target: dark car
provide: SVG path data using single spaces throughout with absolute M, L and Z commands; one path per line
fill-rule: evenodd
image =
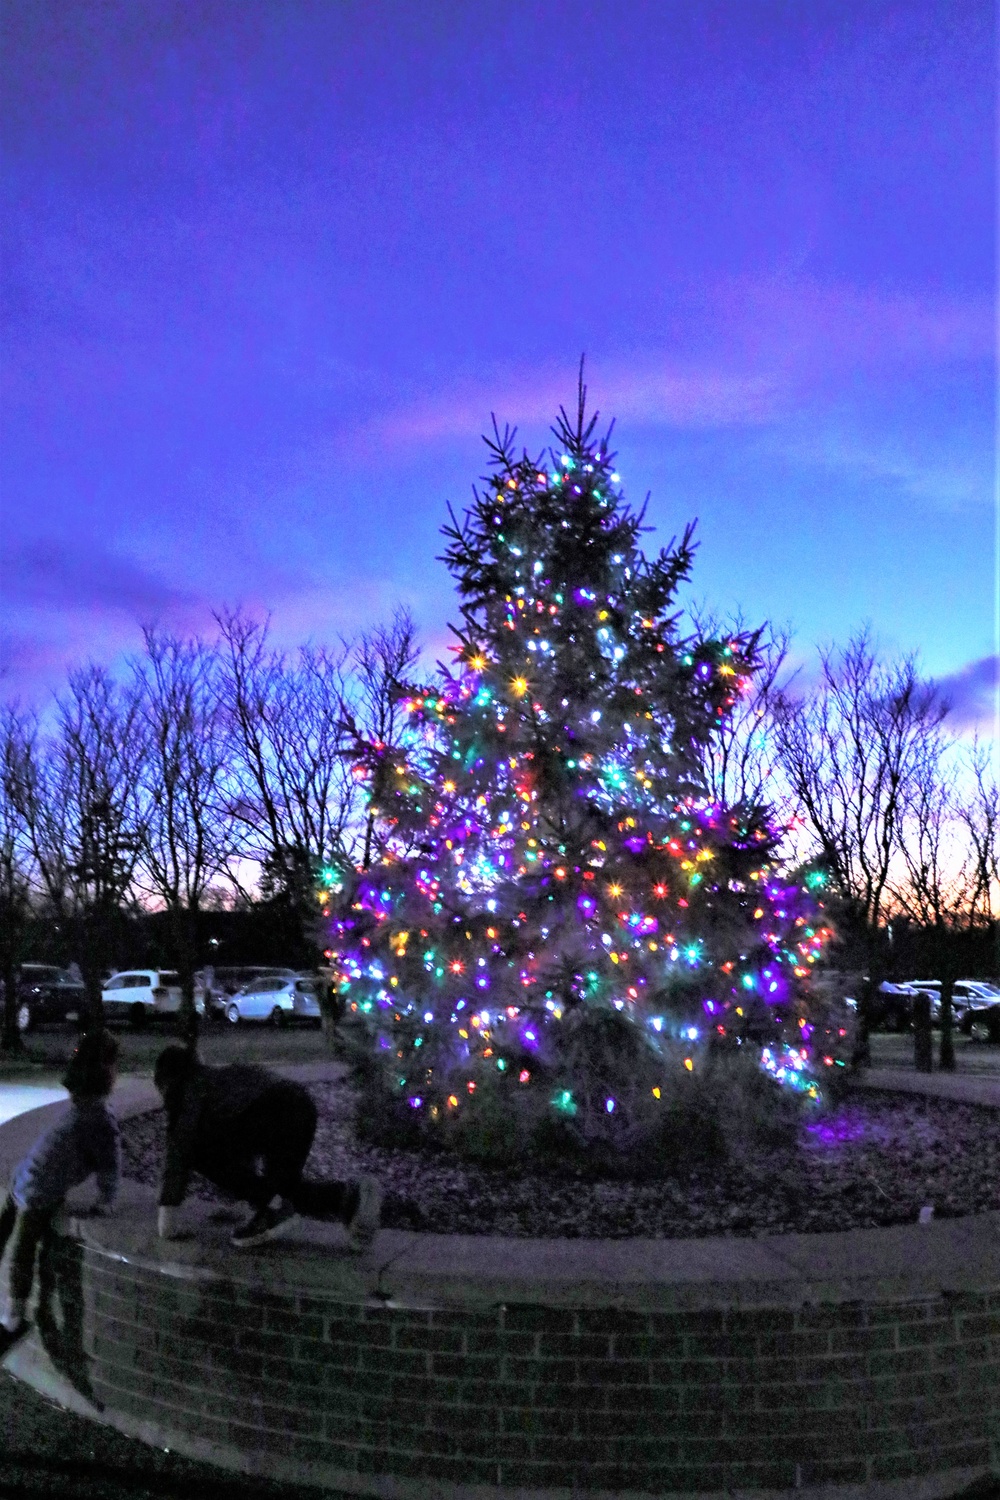
M 85 1004 L 84 985 L 67 971 L 57 966 L 28 963 L 20 965 L 17 994 L 17 1027 L 23 1034 L 40 1024 L 59 1023 L 78 1023 L 83 1016 Z
M 873 998 L 873 1013 L 870 1020 L 871 1028 L 900 1032 L 910 1029 L 913 1019 L 913 1001 L 919 991 L 907 984 L 886 982 L 879 985 Z
M 966 1003 L 960 1024 L 961 1030 L 973 1040 L 983 1042 L 1000 1042 L 1000 988 L 986 981 L 966 981 L 956 981 L 955 989 L 963 991 Z

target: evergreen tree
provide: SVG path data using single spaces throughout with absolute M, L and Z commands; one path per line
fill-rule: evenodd
M 822 918 L 809 891 L 776 876 L 777 835 L 762 808 L 711 805 L 702 780 L 703 751 L 755 668 L 755 635 L 710 639 L 683 634 L 675 595 L 692 568 L 693 526 L 650 560 L 639 547 L 645 522 L 624 500 L 607 438 L 597 439 L 581 383 L 575 420 L 562 409 L 548 462 L 516 455 L 513 432 L 493 427 L 489 473 L 460 522 L 452 512 L 444 556 L 462 600 L 453 661 L 430 687 L 400 689 L 410 728 L 402 746 L 363 745 L 358 773 L 369 776 L 371 808 L 388 836 L 383 861 L 349 877 L 332 917 L 329 955 L 351 1011 L 368 1018 L 381 1085 L 368 1103 L 384 1134 L 410 1137 L 445 1132 L 488 1154 L 556 1138 L 628 1152 L 649 1147 L 678 1093 L 703 1074 L 720 1048 L 744 1046 L 775 1073 L 816 1094 L 815 1044 L 802 984 L 822 948 Z

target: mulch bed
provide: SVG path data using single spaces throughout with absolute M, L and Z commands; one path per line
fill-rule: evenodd
M 654 1182 L 587 1181 L 556 1174 L 480 1168 L 438 1153 L 367 1146 L 354 1139 L 351 1094 L 343 1083 L 309 1085 L 321 1114 L 307 1170 L 308 1176 L 345 1178 L 368 1172 L 379 1180 L 385 1192 L 383 1227 L 451 1233 L 528 1237 L 683 1238 L 717 1235 L 743 1236 L 850 1229 L 913 1222 L 926 1204 L 940 1217 L 1000 1209 L 1000 1111 L 927 1098 L 867 1092 L 854 1095 L 804 1126 L 796 1146 L 755 1154 L 753 1161 Z M 123 1125 L 124 1175 L 151 1184 L 157 1182 L 163 1159 L 164 1115 L 157 1112 L 134 1117 Z M 217 1189 L 195 1176 L 190 1192 L 203 1200 L 220 1201 Z

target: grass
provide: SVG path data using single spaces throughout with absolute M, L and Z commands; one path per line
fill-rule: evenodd
M 954 1043 L 957 1072 L 977 1076 L 1000 1076 L 1000 1046 L 975 1042 L 960 1034 L 955 1034 Z M 871 1037 L 871 1059 L 873 1067 L 914 1068 L 914 1046 L 912 1034 L 874 1033 Z M 939 1033 L 934 1031 L 934 1061 L 936 1070 L 939 1053 Z
M 323 1035 L 318 1029 L 276 1029 L 263 1025 L 244 1025 L 237 1027 L 209 1026 L 199 1036 L 199 1054 L 206 1063 L 219 1064 L 235 1062 L 296 1063 L 321 1059 L 329 1056 Z M 15 1058 L 0 1057 L 0 1081 L 45 1086 L 58 1084 L 75 1042 L 76 1032 L 67 1027 L 52 1027 L 30 1033 L 25 1039 L 25 1054 Z M 156 1057 L 165 1045 L 178 1039 L 173 1031 L 162 1025 L 154 1025 L 140 1032 L 123 1025 L 113 1029 L 121 1045 L 119 1072 L 124 1075 L 151 1077 Z
M 236 1027 L 206 1026 L 199 1039 L 199 1053 L 205 1062 L 219 1064 L 240 1061 L 267 1063 L 293 1063 L 317 1060 L 329 1056 L 321 1031 L 310 1029 L 275 1030 L 262 1024 Z M 0 1082 L 58 1084 L 76 1037 L 68 1026 L 31 1032 L 25 1040 L 26 1053 L 20 1058 L 0 1057 Z M 177 1037 L 163 1025 L 154 1025 L 141 1032 L 122 1025 L 115 1029 L 121 1046 L 120 1073 L 151 1077 L 155 1058 L 163 1047 Z M 955 1035 L 956 1071 L 971 1075 L 1000 1077 L 1000 1046 L 976 1043 L 961 1035 Z M 907 1034 L 875 1033 L 870 1040 L 873 1067 L 914 1067 L 913 1038 Z M 937 1058 L 938 1036 L 935 1032 L 935 1063 Z

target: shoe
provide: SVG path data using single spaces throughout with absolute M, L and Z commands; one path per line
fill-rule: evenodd
M 26 1335 L 31 1326 L 30 1322 L 24 1318 L 13 1331 L 0 1323 L 0 1361 Z
M 251 1246 L 272 1238 L 298 1221 L 298 1214 L 289 1204 L 276 1207 L 267 1207 L 257 1211 L 249 1221 L 235 1230 L 231 1237 L 231 1243 L 236 1246 L 243 1247 Z
M 363 1252 L 370 1246 L 380 1227 L 383 1194 L 380 1185 L 371 1177 L 362 1177 L 356 1182 L 352 1195 L 354 1201 L 345 1221 L 353 1251 Z

